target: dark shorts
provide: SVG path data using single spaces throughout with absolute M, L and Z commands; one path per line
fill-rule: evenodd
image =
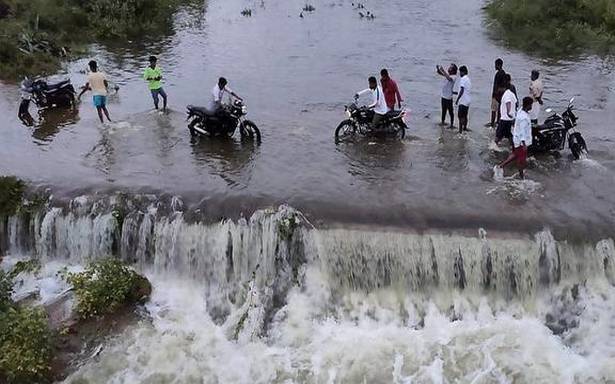
M 509 121 L 500 119 L 496 130 L 496 137 L 495 141 L 499 142 L 504 138 L 508 138 L 512 143 L 512 129 L 514 122 L 515 121 Z
M 106 96 L 96 95 L 94 96 L 93 97 L 93 103 L 95 107 L 100 108 L 105 107 L 106 105 Z
M 513 153 L 515 157 L 516 163 L 517 161 L 517 166 L 521 169 L 525 168 L 527 165 L 527 147 L 521 146 L 518 147 L 513 149 Z
M 464 119 L 468 117 L 469 111 L 469 106 L 461 105 L 459 105 L 458 108 L 458 116 L 460 119 Z

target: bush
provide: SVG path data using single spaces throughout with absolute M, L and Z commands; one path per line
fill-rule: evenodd
M 25 188 L 25 183 L 17 178 L 11 176 L 9 177 L 0 177 L 0 217 L 7 217 L 15 214 L 17 211 L 22 201 Z
M 26 308 L 12 307 L 6 311 L 0 312 L 0 378 L 4 378 L 8 383 L 19 383 L 46 382 L 50 374 L 51 350 L 51 335 L 48 325 L 45 311 L 41 308 Z
M 497 30 L 510 45 L 535 53 L 568 54 L 582 49 L 598 52 L 608 52 L 612 50 L 615 42 L 615 2 L 607 0 L 490 0 L 485 8 L 487 15 L 492 19 Z
M 91 263 L 85 271 L 78 273 L 67 273 L 65 277 L 67 282 L 73 286 L 77 300 L 77 310 L 82 320 L 111 313 L 126 305 L 142 301 L 150 295 L 151 287 L 148 281 L 131 269 L 122 261 L 111 258 L 107 258 Z

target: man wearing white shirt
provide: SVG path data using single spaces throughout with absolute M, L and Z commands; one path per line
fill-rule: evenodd
M 224 94 L 227 93 L 231 95 L 240 100 L 243 100 L 227 86 L 228 82 L 224 77 L 220 77 L 217 84 L 213 87 L 211 95 L 212 97 L 210 101 L 209 108 L 210 112 L 216 112 L 222 107 Z
M 518 101 L 512 89 L 511 82 L 511 76 L 506 73 L 505 80 L 505 87 L 506 89 L 502 97 L 500 105 L 500 120 L 496 132 L 495 143 L 499 145 L 500 141 L 504 138 L 508 138 L 512 145 L 512 129 L 516 115 L 516 106 Z
M 462 66 L 458 69 L 461 77 L 459 81 L 459 90 L 458 97 L 456 103 L 458 105 L 459 133 L 463 133 L 463 132 L 468 130 L 468 122 L 469 110 L 471 102 L 471 92 L 472 86 L 471 81 L 468 75 L 468 70 L 466 66 Z
M 524 177 L 524 170 L 527 165 L 527 161 L 528 147 L 532 145 L 532 126 L 530 114 L 534 101 L 532 97 L 525 97 L 523 100 L 523 104 L 522 109 L 518 112 L 512 133 L 513 148 L 513 153 L 502 163 L 496 166 L 494 173 L 498 174 L 498 168 L 501 169 L 516 160 L 519 171 L 519 175 L 522 180 Z
M 383 119 L 386 114 L 389 110 L 382 89 L 378 84 L 377 79 L 373 77 L 368 78 L 369 88 L 361 91 L 354 95 L 356 100 L 361 96 L 365 94 L 371 94 L 372 101 L 368 108 L 373 109 L 374 115 L 372 122 L 372 127 L 376 128 Z

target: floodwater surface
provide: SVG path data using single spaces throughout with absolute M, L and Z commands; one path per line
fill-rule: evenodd
M 615 134 L 611 123 L 615 120 L 613 60 L 591 56 L 555 61 L 509 50 L 490 38 L 484 23 L 480 0 L 448 1 L 393 0 L 364 2 L 366 8 L 376 16 L 372 21 L 361 17 L 350 1 L 314 1 L 315 11 L 299 17 L 305 2 L 273 0 L 262 1 L 212 0 L 198 7 L 182 9 L 176 16 L 175 34 L 93 46 L 92 55 L 67 65 L 67 74 L 77 86 L 84 83 L 87 60 L 95 58 L 120 90 L 108 99 L 113 124 L 99 124 L 88 94 L 75 111 L 48 111 L 41 114 L 35 127 L 24 127 L 17 118 L 19 87 L 7 83 L 0 85 L 0 109 L 4 117 L 0 147 L 0 173 L 17 175 L 38 184 L 51 185 L 58 191 L 113 189 L 168 192 L 212 204 L 233 201 L 233 210 L 286 202 L 322 219 L 413 225 L 418 228 L 477 225 L 518 230 L 545 226 L 611 234 L 615 215 Z M 580 129 L 589 145 L 589 158 L 573 162 L 567 149 L 558 157 L 547 155 L 531 159 L 527 182 L 510 179 L 495 183 L 490 169 L 507 155 L 505 151 L 492 150 L 493 130 L 483 127 L 489 118 L 490 94 L 494 59 L 501 56 L 521 96 L 527 94 L 530 70 L 540 69 L 545 82 L 545 105 L 561 112 L 571 97 L 575 97 Z M 397 80 L 411 112 L 407 137 L 400 142 L 369 140 L 336 146 L 333 134 L 355 92 L 367 86 L 367 78 L 385 66 Z M 264 134 L 261 146 L 242 143 L 237 137 L 228 141 L 191 138 L 186 127 L 185 105 L 206 103 L 219 75 L 229 78 L 231 88 L 245 98 L 249 111 L 248 118 L 256 122 Z M 435 74 L 435 66 L 452 62 L 468 66 L 473 84 L 469 132 L 463 136 L 439 126 L 441 78 Z M 141 75 L 150 54 L 159 56 L 171 110 L 166 116 L 156 113 Z M 239 13 L 247 6 L 255 8 L 251 18 Z

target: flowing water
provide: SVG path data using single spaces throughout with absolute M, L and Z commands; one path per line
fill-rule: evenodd
M 18 293 L 40 290 L 43 301 L 64 291 L 54 273 L 65 264 L 78 269 L 92 259 L 112 254 L 131 262 L 153 282 L 154 290 L 144 320 L 106 343 L 100 354 L 84 362 L 66 383 L 615 383 L 615 196 L 615 134 L 609 124 L 615 118 L 613 60 L 591 56 L 552 60 L 511 51 L 489 37 L 481 12 L 482 1 L 364 0 L 376 19 L 361 18 L 349 0 L 314 0 L 315 11 L 299 17 L 304 1 L 212 0 L 178 11 L 173 34 L 92 47 L 93 54 L 120 89 L 108 105 L 115 123 L 100 125 L 87 97 L 77 110 L 43 112 L 34 127 L 25 127 L 16 118 L 19 92 L 14 84 L 0 84 L 0 109 L 4 116 L 0 146 L 0 174 L 16 174 L 39 186 L 49 186 L 54 195 L 46 207 L 0 224 L 0 250 L 9 255 L 5 263 L 22 256 L 43 260 L 41 278 L 24 282 Z M 521 94 L 526 92 L 530 69 L 541 69 L 546 85 L 546 104 L 560 110 L 575 95 L 580 127 L 589 147 L 588 158 L 573 162 L 568 154 L 532 157 L 525 182 L 506 175 L 494 179 L 491 170 L 507 153 L 492 146 L 493 132 L 481 126 L 488 120 L 493 60 L 501 55 Z M 412 110 L 408 137 L 400 143 L 369 140 L 336 146 L 332 135 L 352 95 L 384 66 L 390 68 Z M 189 138 L 184 119 L 185 104 L 204 104 L 219 75 L 230 78 L 230 86 L 247 100 L 249 116 L 263 131 L 262 145 Z M 440 80 L 434 73 L 436 64 L 468 64 L 474 87 L 470 134 L 462 136 L 438 126 Z M 154 112 L 140 73 L 151 53 L 160 56 L 172 110 L 165 116 Z M 84 82 L 87 58 L 67 64 L 66 72 L 77 85 Z M 254 8 L 252 18 L 239 15 L 246 6 Z

